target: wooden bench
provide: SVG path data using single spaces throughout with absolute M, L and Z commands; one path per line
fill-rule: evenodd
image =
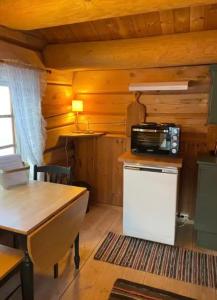
M 15 249 L 2 245 L 0 245 L 0 287 L 12 276 L 21 263 L 23 259 L 23 252 L 20 250 Z M 12 295 L 18 287 L 10 294 L 11 295 Z
M 20 250 L 14 249 L 6 246 L 0 245 L 0 281 L 1 281 L 9 274 L 22 262 L 23 256 L 23 252 Z

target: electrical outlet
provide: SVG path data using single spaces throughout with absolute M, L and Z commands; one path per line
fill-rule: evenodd
M 185 213 L 181 213 L 181 215 L 180 215 L 183 220 L 185 221 L 189 220 L 189 215 Z
M 179 213 L 176 215 L 176 218 L 177 222 L 181 223 L 192 224 L 194 223 L 192 219 L 191 221 L 189 218 L 189 215 L 186 213 L 181 213 L 183 212 Z

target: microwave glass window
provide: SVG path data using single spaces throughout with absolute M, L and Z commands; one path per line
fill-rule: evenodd
M 169 150 L 170 148 L 170 136 L 168 133 L 160 132 L 146 132 L 145 135 L 141 132 L 137 132 L 133 134 L 137 135 L 136 136 L 136 143 L 138 148 L 138 146 L 141 147 L 150 148 L 162 150 Z
M 180 128 L 173 124 L 165 124 L 147 123 L 143 123 L 145 124 L 140 124 L 132 126 L 131 133 L 131 151 L 134 153 L 149 153 L 170 154 L 177 154 L 179 150 L 179 138 Z
M 145 135 L 141 132 L 137 132 L 136 135 L 136 140 L 139 146 L 152 147 L 164 150 L 165 148 L 165 150 L 170 148 L 170 138 L 168 134 L 166 133 L 159 132 L 155 132 L 154 134 L 151 132 L 146 132 Z

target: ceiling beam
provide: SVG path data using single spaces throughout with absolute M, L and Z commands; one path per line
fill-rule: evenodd
M 44 66 L 42 62 L 41 55 L 39 52 L 28 49 L 0 40 L 0 60 L 7 60 L 32 65 L 33 67 L 40 68 L 40 69 L 45 67 Z
M 216 3 L 216 1 L 212 0 L 146 0 L 148 1 L 140 0 L 133 1 L 131 0 L 71 0 L 31 0 L 31 4 L 28 0 L 5 0 L 0 2 L 0 24 L 13 29 L 28 30 L 50 27 L 63 25 L 108 18 L 115 17 L 125 16 L 164 10 L 181 8 L 185 7 L 201 5 L 206 5 Z
M 43 52 L 45 65 L 52 68 L 63 69 L 70 68 L 76 70 L 112 69 L 123 69 L 138 68 L 161 67 L 172 66 L 195 65 L 217 63 L 217 30 L 178 34 L 144 38 L 120 40 L 95 42 L 60 44 L 50 45 L 46 46 Z
M 41 51 L 45 46 L 46 42 L 38 38 L 25 33 L 14 30 L 12 30 L 2 26 L 0 26 L 0 40 L 1 40 L 12 43 L 25 48 L 33 50 L 37 50 Z

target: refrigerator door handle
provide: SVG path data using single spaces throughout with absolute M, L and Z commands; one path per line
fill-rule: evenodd
M 175 169 L 170 168 L 172 169 L 167 168 L 169 169 L 163 168 L 150 168 L 135 166 L 136 167 L 130 166 L 124 166 L 124 169 L 135 171 L 142 171 L 149 172 L 162 173 L 173 174 L 177 174 L 178 172 L 178 170 L 174 168 Z
M 151 172 L 162 173 L 162 169 L 153 168 L 137 167 L 126 166 L 123 168 L 129 170 L 142 171 Z
M 134 170 L 139 171 L 140 169 L 140 167 L 124 166 L 124 169 L 130 170 Z

